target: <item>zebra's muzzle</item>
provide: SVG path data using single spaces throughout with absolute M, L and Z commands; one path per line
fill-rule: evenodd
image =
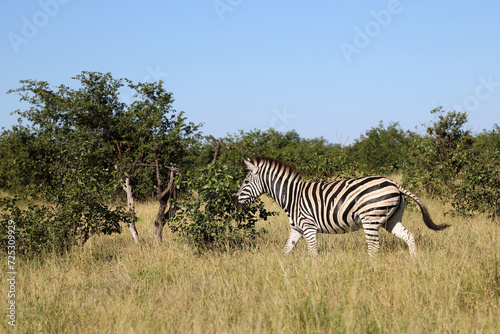
M 244 204 L 239 201 L 239 196 L 235 196 L 234 199 L 234 204 L 237 210 L 241 210 L 243 205 Z
M 240 195 L 236 195 L 234 199 L 234 204 L 237 209 L 240 210 L 247 204 L 251 202 L 252 202 L 252 200 L 251 198 L 243 197 L 243 199 Z

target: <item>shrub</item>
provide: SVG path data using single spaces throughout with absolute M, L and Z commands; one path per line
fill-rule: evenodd
M 265 219 L 275 213 L 266 210 L 262 201 L 258 199 L 253 203 L 249 204 L 244 210 L 237 210 L 234 204 L 233 199 L 239 185 L 237 182 L 243 178 L 242 171 L 217 163 L 213 165 L 204 167 L 187 175 L 187 185 L 194 197 L 179 202 L 175 205 L 182 208 L 170 221 L 170 227 L 173 232 L 180 233 L 193 243 L 198 249 L 225 249 L 233 247 L 240 247 L 251 242 L 265 230 L 258 231 L 255 226 L 256 222 L 260 219 Z
M 404 132 L 401 128 L 398 123 L 389 123 L 386 129 L 381 121 L 377 127 L 373 127 L 358 139 L 357 138 L 351 148 L 353 159 L 358 161 L 362 169 L 366 171 L 385 174 L 392 172 L 401 168 L 408 155 L 408 145 L 410 141 L 410 136 L 409 132 Z
M 443 201 L 450 201 L 454 209 L 453 213 L 461 215 L 468 215 L 479 212 L 487 213 L 493 218 L 498 217 L 500 213 L 500 163 L 499 130 L 498 126 L 490 133 L 484 133 L 476 137 L 472 137 L 469 130 L 464 130 L 464 126 L 467 120 L 467 114 L 453 111 L 445 114 L 441 107 L 430 112 L 438 114 L 438 120 L 427 129 L 428 136 L 423 138 L 419 136 L 414 137 L 409 161 L 405 163 L 403 171 L 403 185 L 428 194 Z
M 7 197 L 0 199 L 0 209 L 2 213 L 0 219 L 0 244 L 3 249 L 7 249 L 7 237 L 8 223 L 11 219 L 15 224 L 16 253 L 31 257 L 46 252 L 61 254 L 67 251 L 74 245 L 83 245 L 92 235 L 118 233 L 122 230 L 120 222 L 133 218 L 120 207 L 111 210 L 105 205 L 84 194 L 79 194 L 78 199 L 74 198 L 57 208 L 49 205 L 29 205 L 25 210 L 20 206 L 18 197 Z
M 403 183 L 410 188 L 420 191 L 424 191 L 434 197 L 439 197 L 445 200 L 452 198 L 462 169 L 468 162 L 473 140 L 468 131 L 462 129 L 467 120 L 466 114 L 453 111 L 445 113 L 440 106 L 430 112 L 434 114 L 438 114 L 438 120 L 430 125 L 427 129 L 428 136 L 425 137 L 415 136 L 411 139 L 411 145 L 409 160 L 404 164 L 403 173 Z
M 497 150 L 493 156 L 497 159 L 490 159 L 480 156 L 474 156 L 470 158 L 469 162 L 464 168 L 462 174 L 461 181 L 457 187 L 452 203 L 456 212 L 462 215 L 467 215 L 473 212 L 478 212 L 487 213 L 492 218 L 496 218 L 500 216 L 500 170 L 499 166 L 500 154 Z
M 333 181 L 345 178 L 351 178 L 363 175 L 363 172 L 359 170 L 357 161 L 354 161 L 349 152 L 339 151 L 335 154 L 323 155 L 314 154 L 312 158 L 304 161 L 297 161 L 295 164 L 306 180 L 315 182 L 328 181 Z

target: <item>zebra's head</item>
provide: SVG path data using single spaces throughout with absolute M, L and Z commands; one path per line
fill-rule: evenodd
M 235 202 L 237 207 L 249 203 L 253 201 L 263 193 L 263 188 L 259 174 L 260 168 L 255 160 L 245 159 L 244 162 L 245 166 L 245 170 L 248 172 L 239 190 L 236 195 Z

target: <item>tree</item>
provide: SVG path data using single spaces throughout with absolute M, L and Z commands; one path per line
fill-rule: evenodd
M 63 85 L 52 87 L 45 81 L 23 80 L 20 88 L 8 91 L 20 94 L 20 99 L 31 106 L 25 111 L 16 110 L 20 117 L 20 124 L 2 133 L 0 145 L 3 159 L 0 165 L 0 187 L 10 192 L 20 192 L 27 196 L 37 196 L 50 203 L 59 211 L 70 207 L 88 219 L 104 219 L 89 214 L 100 204 L 103 212 L 116 206 L 117 195 L 123 186 L 119 181 L 128 178 L 135 195 L 139 198 L 151 197 L 157 176 L 152 164 L 157 158 L 163 166 L 173 163 L 179 166 L 187 165 L 191 157 L 190 150 L 196 146 L 199 126 L 187 122 L 183 113 L 172 108 L 173 95 L 165 90 L 163 82 L 134 84 L 129 79 L 114 79 L 110 73 L 84 72 L 72 78 L 79 82 L 80 87 L 76 89 Z M 125 86 L 135 91 L 134 101 L 128 105 L 120 100 L 120 89 Z M 84 240 L 103 229 L 95 227 L 82 230 L 80 222 L 76 229 L 85 235 Z M 131 222 L 130 214 L 121 216 L 121 220 Z M 162 177 L 168 180 L 168 172 L 163 171 Z
M 473 140 L 469 130 L 464 129 L 467 119 L 466 113 L 451 111 L 445 112 L 441 107 L 431 110 L 431 114 L 437 114 L 437 120 L 429 125 L 426 130 L 428 137 L 413 136 L 411 154 L 404 168 L 403 182 L 407 185 L 417 190 L 422 190 L 433 196 L 449 199 L 453 196 L 456 187 L 457 181 L 463 168 L 469 161 Z
M 444 149 L 455 148 L 456 146 L 463 137 L 470 135 L 470 130 L 463 129 L 468 120 L 465 112 L 451 111 L 445 112 L 441 106 L 431 110 L 431 114 L 437 114 L 437 121 L 433 122 L 433 124 L 426 129 L 427 133 L 431 136 L 438 146 L 444 148 Z
M 157 186 L 155 187 L 157 191 L 157 198 L 159 202 L 159 208 L 154 222 L 153 237 L 153 241 L 156 245 L 161 242 L 163 229 L 166 222 L 165 217 L 165 211 L 170 202 L 170 208 L 167 214 L 170 219 L 174 214 L 176 206 L 172 204 L 177 199 L 176 192 L 176 188 L 174 182 L 174 178 L 179 172 L 175 165 L 171 164 L 168 166 L 160 166 L 157 154 L 158 145 L 155 145 L 155 167 L 157 178 Z M 170 171 L 167 185 L 165 188 L 160 172 L 163 167 Z

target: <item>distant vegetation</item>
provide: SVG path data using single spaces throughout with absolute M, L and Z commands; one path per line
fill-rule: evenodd
M 352 144 L 345 146 L 321 138 L 305 139 L 293 131 L 283 133 L 275 130 L 241 132 L 221 138 L 206 137 L 201 134 L 201 125 L 190 123 L 183 112 L 172 109 L 173 95 L 165 89 L 163 82 L 147 83 L 134 83 L 127 79 L 115 79 L 109 73 L 83 72 L 73 78 L 80 84 L 77 89 L 62 85 L 55 87 L 44 81 L 26 80 L 21 82 L 21 87 L 10 91 L 29 104 L 29 109 L 16 111 L 20 118 L 19 124 L 3 131 L 0 136 L 0 189 L 6 194 L 0 202 L 1 208 L 0 243 L 5 246 L 8 219 L 16 220 L 20 241 L 18 252 L 31 255 L 42 251 L 60 253 L 68 251 L 74 245 L 83 244 L 93 235 L 119 233 L 123 228 L 138 221 L 132 207 L 127 208 L 123 183 L 129 178 L 135 200 L 158 200 L 159 208 L 155 222 L 155 238 L 160 242 L 164 224 L 181 234 L 200 248 L 221 248 L 251 242 L 261 233 L 255 226 L 258 219 L 264 219 L 272 214 L 258 201 L 243 212 L 234 209 L 231 197 L 243 179 L 242 159 L 255 155 L 272 157 L 288 163 L 301 171 L 308 180 L 332 180 L 369 174 L 401 173 L 404 185 L 412 190 L 452 204 L 451 214 L 466 215 L 485 213 L 497 221 L 500 214 L 500 127 L 496 125 L 480 133 L 472 133 L 468 130 L 466 113 L 442 110 L 441 106 L 431 111 L 430 122 L 421 133 L 402 130 L 398 123 L 381 124 L 370 129 Z M 119 97 L 124 87 L 134 92 L 133 99 L 128 104 Z

